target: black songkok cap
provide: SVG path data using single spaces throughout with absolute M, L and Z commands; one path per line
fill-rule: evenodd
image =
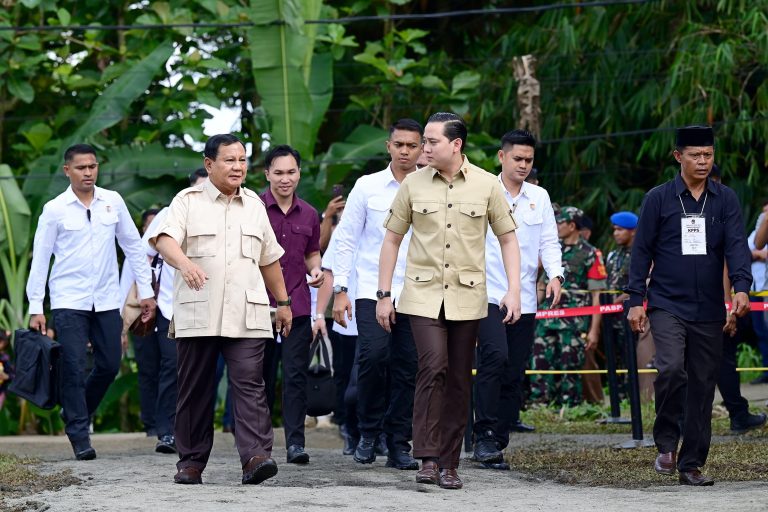
M 712 128 L 707 126 L 687 126 L 687 127 L 676 129 L 676 147 L 685 147 L 690 146 L 699 147 L 714 146 L 714 136 Z

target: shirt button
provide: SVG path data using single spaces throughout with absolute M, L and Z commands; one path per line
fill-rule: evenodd
M 471 211 L 470 215 L 473 216 L 475 215 L 475 211 Z
M 446 263 L 445 266 L 445 268 L 449 268 L 449 264 Z
M 452 189 L 453 187 L 453 186 L 451 183 L 449 186 L 449 189 Z
M 446 248 L 450 248 L 450 244 L 448 244 L 450 243 L 446 244 Z
M 419 280 L 419 276 L 416 276 L 415 279 L 417 282 Z
M 446 206 L 448 206 L 448 208 L 452 208 L 452 204 L 450 203 Z
M 427 209 L 423 209 L 423 211 L 422 209 L 423 213 L 427 213 Z
M 448 285 L 447 284 L 443 287 L 446 289 L 448 289 Z
M 473 286 L 474 285 L 474 281 L 470 281 L 470 286 Z
M 451 224 L 449 224 L 451 223 L 447 224 L 447 228 L 451 228 Z

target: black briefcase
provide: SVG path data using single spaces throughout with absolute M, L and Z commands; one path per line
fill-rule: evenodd
M 51 409 L 59 403 L 60 380 L 61 374 L 61 345 L 37 331 L 25 329 L 20 329 L 15 331 L 15 340 L 14 344 L 16 376 L 9 386 L 9 391 L 44 409 Z
M 326 341 L 319 331 L 310 346 L 310 364 L 307 376 L 307 416 L 322 416 L 332 413 L 336 406 L 336 387 L 333 377 L 331 352 Z

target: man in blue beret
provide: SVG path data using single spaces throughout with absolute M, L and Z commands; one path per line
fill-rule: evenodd
M 628 211 L 619 211 L 609 217 L 613 227 L 613 237 L 617 247 L 609 253 L 606 260 L 607 284 L 609 290 L 623 290 L 628 283 L 631 251 L 638 220 L 636 213 Z M 617 367 L 626 367 L 626 358 L 624 353 L 625 339 L 625 332 L 621 315 L 613 315 L 611 323 L 617 361 Z M 621 398 L 626 398 L 626 374 L 618 374 L 617 378 L 619 385 L 619 394 Z M 614 303 L 620 303 L 629 298 L 626 293 L 614 295 Z

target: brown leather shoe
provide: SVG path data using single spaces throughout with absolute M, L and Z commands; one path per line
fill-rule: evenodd
M 676 451 L 671 451 L 673 452 L 659 453 L 655 459 L 654 468 L 657 473 L 667 475 L 674 475 L 676 470 Z
M 416 482 L 419 483 L 439 485 L 441 480 L 437 462 L 433 461 L 424 461 L 421 468 L 416 475 Z
M 278 467 L 275 461 L 268 456 L 253 456 L 243 467 L 242 484 L 258 484 L 276 475 L 278 471 Z
M 463 486 L 463 482 L 459 477 L 456 469 L 443 469 L 440 474 L 439 486 L 444 489 L 461 489 Z
M 690 471 L 681 471 L 679 474 L 679 481 L 681 485 L 702 486 L 710 486 L 714 485 L 714 480 L 711 478 L 704 475 L 698 470 L 694 470 Z
M 178 470 L 177 474 L 174 477 L 174 482 L 178 484 L 202 484 L 201 474 L 201 470 L 191 467 L 186 467 Z

